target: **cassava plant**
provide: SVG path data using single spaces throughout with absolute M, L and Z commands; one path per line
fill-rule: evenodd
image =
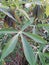
M 18 20 L 16 17 L 16 15 L 19 16 L 21 13 L 23 15 L 26 20 L 24 20 L 23 26 L 21 23 L 20 26 L 21 28 L 18 30 L 15 28 L 14 30 L 10 28 L 11 29 L 5 28 L 4 28 L 0 30 L 0 34 L 14 34 L 14 36 L 8 41 L 3 49 L 1 49 L 0 64 L 0 65 L 4 65 L 3 62 L 4 64 L 4 59 L 12 52 L 13 52 L 16 47 L 16 43 L 17 45 L 18 43 L 19 38 L 21 38 L 20 42 L 21 42 L 23 47 L 23 51 L 27 61 L 28 61 L 29 65 L 49 65 L 49 61 L 48 63 L 46 63 L 46 59 L 49 58 L 49 55 L 48 54 L 49 52 L 47 51 L 49 51 L 48 48 L 49 47 L 48 44 L 47 37 L 43 36 L 46 35 L 45 32 L 46 28 L 47 29 L 46 34 L 48 30 L 48 34 L 49 33 L 48 26 L 49 28 L 49 24 L 45 23 L 47 21 L 47 18 L 44 17 L 45 12 L 45 8 L 46 10 L 46 15 L 48 16 L 49 13 L 47 13 L 47 7 L 48 5 L 48 9 L 49 8 L 48 4 L 49 5 L 48 3 L 47 5 L 48 0 L 47 0 L 45 4 L 43 3 L 46 1 L 40 0 L 41 1 L 37 0 L 37 1 L 35 0 L 27 1 L 30 2 L 31 4 L 30 8 L 31 7 L 29 11 L 26 13 L 26 11 L 25 11 L 23 7 L 22 9 L 20 5 L 23 4 L 25 5 L 26 6 L 25 4 L 26 4 L 27 0 L 26 2 L 25 1 L 20 1 L 22 2 L 21 4 L 20 2 L 16 0 L 12 0 L 12 3 L 10 0 L 8 0 L 8 5 L 7 3 L 3 3 L 7 1 L 0 2 L 5 4 L 0 7 L 0 11 L 2 12 L 13 20 L 15 20 L 12 22 L 16 22 L 16 26 L 17 28 L 17 22 L 21 21 L 22 24 L 22 20 Z M 12 9 L 15 13 L 15 17 L 14 17 L 7 11 L 10 10 L 11 7 Z M 18 15 L 17 15 L 17 10 L 19 12 Z M 31 12 L 32 14 L 33 15 L 29 16 L 30 14 Z M 25 9 L 29 10 L 27 8 Z M 32 7 L 33 9 L 34 10 L 31 9 Z M 29 12 L 29 14 L 27 14 L 28 12 Z M 27 30 L 30 29 L 31 28 L 31 30 Z M 46 8 L 45 7 L 43 6 L 46 6 Z M 11 2 L 11 4 L 9 3 Z M 24 4 L 24 3 L 24 2 L 26 3 Z M 14 11 L 13 9 L 14 7 Z M 43 22 L 44 20 L 45 22 Z M 48 52 L 47 54 L 46 52 L 47 52 Z

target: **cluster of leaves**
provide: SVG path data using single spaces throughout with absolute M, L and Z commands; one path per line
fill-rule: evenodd
M 4 1 L 2 3 L 4 3 L 6 6 L 4 6 L 2 5 L 2 7 L 0 7 L 0 11 L 7 15 L 15 21 L 17 20 L 6 10 L 10 8 L 8 6 L 10 6 L 13 7 L 14 4 L 14 7 L 16 7 L 16 9 L 18 9 L 16 10 L 17 11 L 17 10 L 20 11 L 21 13 L 23 13 L 23 16 L 25 15 L 26 19 L 27 19 L 24 25 L 23 24 L 21 29 L 17 31 L 17 30 L 2 29 L 0 31 L 1 34 L 13 34 L 14 33 L 15 34 L 14 37 L 12 37 L 12 39 L 8 41 L 8 43 L 6 43 L 5 47 L 2 49 L 2 53 L 0 58 L 0 63 L 2 63 L 3 64 L 5 57 L 7 57 L 11 52 L 13 52 L 14 49 L 16 48 L 16 45 L 18 43 L 19 37 L 21 38 L 22 46 L 23 46 L 23 51 L 24 51 L 24 54 L 29 64 L 31 65 L 38 65 L 38 64 L 41 65 L 42 64 L 42 65 L 49 65 L 49 63 L 47 63 L 45 62 L 46 58 L 49 58 L 49 56 L 48 53 L 45 53 L 46 50 L 45 50 L 46 45 L 48 45 L 48 41 L 41 37 L 43 37 L 42 35 L 41 36 L 37 34 L 37 33 L 35 34 L 35 33 L 32 33 L 36 31 L 34 28 L 32 28 L 33 29 L 33 32 L 31 32 L 29 31 L 29 32 L 28 31 L 26 32 L 25 30 L 26 30 L 26 28 L 28 28 L 30 26 L 30 27 L 33 26 L 33 27 L 36 26 L 36 27 L 42 27 L 43 28 L 44 27 L 45 29 L 47 29 L 49 34 L 48 26 L 49 27 L 49 24 L 38 24 L 37 26 L 35 22 L 36 19 L 32 16 L 32 17 L 29 17 L 29 15 L 26 13 L 26 11 L 24 11 L 23 9 L 21 9 L 20 5 L 21 3 L 20 4 L 18 3 L 19 1 L 16 0 L 16 1 L 15 0 L 12 0 L 12 2 L 10 3 L 10 0 L 8 0 L 8 4 L 5 3 L 4 2 L 6 2 L 6 1 Z M 40 1 L 40 2 L 38 0 L 37 1 L 35 0 L 35 1 L 30 1 L 30 0 L 28 2 L 30 1 L 32 3 L 34 4 L 34 3 L 37 3 L 40 6 L 42 1 L 44 3 L 43 0 Z M 48 17 L 49 13 L 47 13 L 49 6 L 48 6 L 49 4 L 48 5 L 45 5 L 45 4 L 47 4 L 48 0 L 46 1 L 46 3 L 44 4 L 45 6 L 46 6 L 46 13 Z M 30 42 L 28 42 L 29 41 L 28 38 L 32 40 L 32 42 L 31 41 Z M 23 1 L 21 1 L 23 3 Z M 37 3 L 38 1 L 39 3 Z M 46 26 L 47 28 L 45 28 Z M 43 20 L 40 20 L 43 21 Z M 13 3 L 11 4 L 11 3 Z M 40 5 L 39 4 L 40 3 Z M 31 44 L 31 43 L 33 43 Z M 32 47 L 34 47 L 32 48 Z M 17 3 L 17 4 L 16 3 Z M 36 5 L 36 4 L 35 4 Z M 48 6 L 48 7 L 47 6 Z M 40 13 L 40 12 L 39 12 Z M 45 13 L 45 12 L 44 12 Z M 37 22 L 37 21 L 36 21 Z M 35 24 L 35 25 L 34 24 Z M 28 37 L 28 38 L 27 37 Z M 46 48 L 47 49 L 47 48 Z M 45 51 L 44 51 L 45 50 Z

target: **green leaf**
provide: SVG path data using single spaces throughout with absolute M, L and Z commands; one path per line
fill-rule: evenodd
M 45 58 L 41 52 L 39 52 L 39 54 L 40 62 L 43 64 L 41 65 L 45 65 Z
M 21 30 L 23 31 L 24 30 L 33 23 L 34 19 L 33 17 L 33 19 L 28 21 L 23 25 Z
M 18 35 L 20 34 L 15 35 L 8 43 L 7 43 L 2 52 L 1 59 L 3 59 L 7 56 L 13 51 L 16 46 L 16 44 L 18 40 Z
M 41 27 L 49 27 L 49 24 L 39 24 L 36 26 Z
M 1 8 L 9 9 L 9 7 L 7 6 L 5 6 L 1 3 L 0 9 Z
M 1 59 L 3 60 L 0 60 L 0 65 L 6 65 L 5 60 Z
M 35 41 L 43 44 L 47 43 L 47 41 L 46 41 L 38 35 L 32 33 L 24 32 L 22 33 L 24 34 Z
M 36 63 L 37 61 L 37 53 L 35 56 L 34 65 L 38 64 Z
M 13 29 L 4 28 L 6 29 L 1 29 L 0 32 L 0 34 L 11 33 L 17 33 L 17 31 Z
M 47 4 L 46 7 L 46 14 L 48 17 L 49 13 L 49 4 Z
M 9 13 L 7 9 L 3 8 L 0 8 L 0 11 L 7 15 L 15 21 L 17 20 Z
M 48 31 L 49 33 L 49 24 L 40 24 L 36 25 L 40 28 L 40 27 L 44 27 L 46 31 Z
M 47 65 L 49 65 L 49 63 L 44 64 Z
M 33 52 L 33 50 L 26 39 L 21 35 L 22 42 L 24 51 L 25 56 L 30 65 L 35 65 L 35 56 Z
M 48 58 L 49 58 L 49 53 L 43 53 L 44 56 Z
M 27 13 L 25 13 L 27 12 L 22 9 L 17 8 L 19 9 L 18 10 L 22 13 L 30 20 L 30 19 Z

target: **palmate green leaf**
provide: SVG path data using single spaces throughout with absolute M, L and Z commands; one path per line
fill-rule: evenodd
M 7 15 L 15 21 L 17 20 L 10 14 L 6 8 L 1 8 L 0 6 L 0 12 L 2 12 Z
M 15 35 L 8 43 L 7 43 L 2 52 L 1 59 L 3 59 L 9 55 L 14 49 L 16 46 L 16 44 L 18 40 L 18 35 L 20 34 Z
M 34 22 L 34 18 L 31 19 L 33 20 L 29 20 L 23 25 L 21 30 L 23 31 L 24 30 Z
M 47 43 L 47 41 L 46 41 L 38 35 L 32 33 L 24 32 L 22 33 L 24 34 L 35 41 L 43 44 Z
M 1 29 L 0 32 L 0 34 L 4 34 L 11 33 L 9 34 L 13 33 L 15 33 L 19 32 L 13 29 L 4 28 L 6 29 Z
M 43 64 L 41 65 L 45 65 L 45 58 L 41 52 L 39 52 L 39 54 L 40 62 Z
M 22 43 L 24 51 L 25 56 L 30 65 L 35 65 L 35 59 L 36 61 L 35 56 L 35 55 L 32 48 L 31 47 L 26 39 L 21 35 Z

